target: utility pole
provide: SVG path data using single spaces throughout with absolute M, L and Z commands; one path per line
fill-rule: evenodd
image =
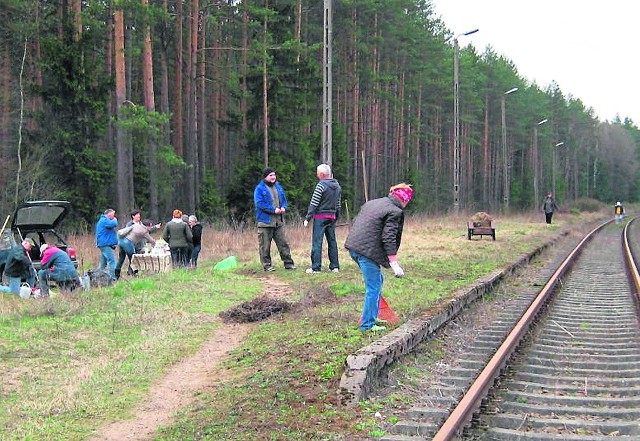
M 332 165 L 332 0 L 324 0 L 324 33 L 323 56 L 323 119 L 322 142 L 322 161 L 330 166 Z

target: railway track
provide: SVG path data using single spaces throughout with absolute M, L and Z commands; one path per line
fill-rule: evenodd
M 637 274 L 637 270 L 626 268 L 632 253 L 621 246 L 621 226 L 603 224 L 580 242 L 556 268 L 546 284 L 534 294 L 522 293 L 487 328 L 482 330 L 438 386 L 425 391 L 424 405 L 411 408 L 406 419 L 395 424 L 392 433 L 381 439 L 386 441 L 399 440 L 571 440 L 640 439 L 640 331 L 637 309 L 637 285 L 630 284 L 625 273 Z M 631 248 L 640 243 L 637 234 L 635 240 L 626 237 L 623 243 Z

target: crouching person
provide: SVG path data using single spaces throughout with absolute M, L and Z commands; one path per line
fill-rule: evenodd
M 43 298 L 49 296 L 49 282 L 52 280 L 58 282 L 59 285 L 74 285 L 78 283 L 79 277 L 77 271 L 67 253 L 52 245 L 44 244 L 40 247 L 41 255 L 41 268 L 38 272 L 39 284 Z
M 20 287 L 23 279 L 27 282 L 30 287 L 34 287 L 35 279 L 35 273 L 32 267 L 31 261 L 27 253 L 31 250 L 32 244 L 31 240 L 26 238 L 20 245 L 16 245 L 11 248 L 7 257 L 4 273 L 9 282 L 9 286 L 0 286 L 0 292 L 20 295 Z

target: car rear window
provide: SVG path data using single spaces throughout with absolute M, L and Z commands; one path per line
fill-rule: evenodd
M 23 225 L 45 225 L 50 226 L 61 216 L 64 211 L 64 207 L 46 206 L 35 206 L 31 207 L 22 207 L 17 213 L 17 217 L 15 220 L 15 226 L 19 227 Z

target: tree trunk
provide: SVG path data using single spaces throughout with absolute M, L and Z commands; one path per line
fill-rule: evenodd
M 207 60 L 205 48 L 206 44 L 206 31 L 207 27 L 203 24 L 207 22 L 207 14 L 203 11 L 201 34 L 199 40 L 200 50 L 196 53 L 196 57 L 199 53 L 198 66 L 198 77 L 197 81 L 198 87 L 198 97 L 197 101 L 198 107 L 198 113 L 197 135 L 198 141 L 197 164 L 197 172 L 195 178 L 195 195 L 196 209 L 200 204 L 200 187 L 205 177 L 206 173 L 207 155 L 206 156 L 207 134 L 206 125 L 207 121 L 206 108 L 206 62 Z M 212 121 L 213 125 L 217 122 Z
M 77 42 L 80 38 L 82 31 L 81 8 L 81 0 L 71 0 L 71 8 L 72 18 L 74 26 L 74 31 L 73 40 Z
M 264 167 L 269 166 L 269 139 L 268 135 L 269 125 L 268 96 L 267 94 L 268 90 L 268 86 L 267 43 L 268 21 L 267 17 L 265 14 L 263 26 L 263 43 L 264 47 L 262 71 L 263 89 L 263 151 Z M 265 8 L 268 8 L 268 0 L 265 0 Z
M 1 72 L 2 82 L 0 94 L 0 168 L 5 171 L 10 170 L 9 163 L 11 145 L 13 145 L 10 128 L 11 124 L 11 92 L 12 88 L 11 73 L 11 58 L 8 43 L 4 40 L 0 45 L 2 56 L 2 61 Z M 7 173 L 0 173 L 0 188 L 6 188 L 7 181 L 6 179 Z
M 167 50 L 169 46 L 165 40 L 161 40 L 161 48 L 159 52 L 160 60 L 160 85 L 161 89 L 160 94 L 160 112 L 167 115 L 171 113 L 169 102 L 169 81 L 168 58 Z M 171 125 L 169 121 L 164 127 L 163 140 L 165 144 L 169 145 L 171 142 Z M 165 13 L 168 13 L 168 0 L 163 0 L 162 6 Z M 163 26 L 164 30 L 163 35 L 169 31 L 167 22 L 163 20 Z
M 483 162 L 482 185 L 482 196 L 483 208 L 489 207 L 489 194 L 488 190 L 489 186 L 489 179 L 491 168 L 489 145 L 489 99 L 488 94 L 485 97 L 484 127 L 482 144 L 483 150 Z
M 184 158 L 187 166 L 185 176 L 185 184 L 184 189 L 186 192 L 183 199 L 186 204 L 186 209 L 191 213 L 195 212 L 196 202 L 196 171 L 198 167 L 197 147 L 198 147 L 197 133 L 196 84 L 199 10 L 199 4 L 198 0 L 192 0 L 188 9 L 187 34 L 189 37 L 187 44 L 188 62 L 186 68 L 186 77 L 185 90 L 187 109 L 187 143 L 184 149 Z
M 117 113 L 118 120 L 122 122 L 123 116 L 122 108 L 126 98 L 124 43 L 124 17 L 122 9 L 117 9 L 114 13 L 114 35 L 115 71 L 115 90 Z M 130 180 L 128 173 L 129 168 L 127 163 L 128 153 L 128 137 L 123 128 L 116 126 L 116 182 L 119 183 L 116 187 L 116 199 L 117 211 L 124 214 L 130 206 L 127 184 Z
M 179 157 L 183 157 L 184 153 L 183 146 L 183 100 L 182 93 L 183 87 L 182 80 L 183 58 L 183 46 L 182 23 L 183 18 L 182 7 L 182 0 L 176 1 L 176 14 L 174 36 L 175 34 L 175 53 L 176 55 L 174 71 L 175 75 L 175 82 L 174 91 L 175 95 L 173 105 L 173 138 L 172 143 L 176 153 Z
M 114 52 L 115 48 L 114 35 L 114 15 L 111 11 L 111 9 L 108 5 L 107 24 L 107 29 L 109 29 L 106 38 L 106 46 L 107 48 L 105 56 L 105 72 L 110 75 L 115 69 Z M 111 96 L 107 104 L 107 113 L 109 116 L 107 123 L 107 132 L 105 142 L 98 145 L 97 147 L 97 151 L 113 149 L 113 143 L 116 136 L 113 120 L 117 112 L 117 106 L 114 92 Z
M 151 35 L 151 30 L 149 24 L 144 27 L 143 60 L 143 91 L 145 108 L 147 112 L 155 112 L 154 84 L 153 67 L 153 59 Z M 148 136 L 149 146 L 148 150 L 149 172 L 149 215 L 154 221 L 158 219 L 158 174 L 157 170 L 158 166 L 157 159 L 157 139 L 152 135 Z M 148 0 L 141 0 L 143 7 L 148 10 Z

